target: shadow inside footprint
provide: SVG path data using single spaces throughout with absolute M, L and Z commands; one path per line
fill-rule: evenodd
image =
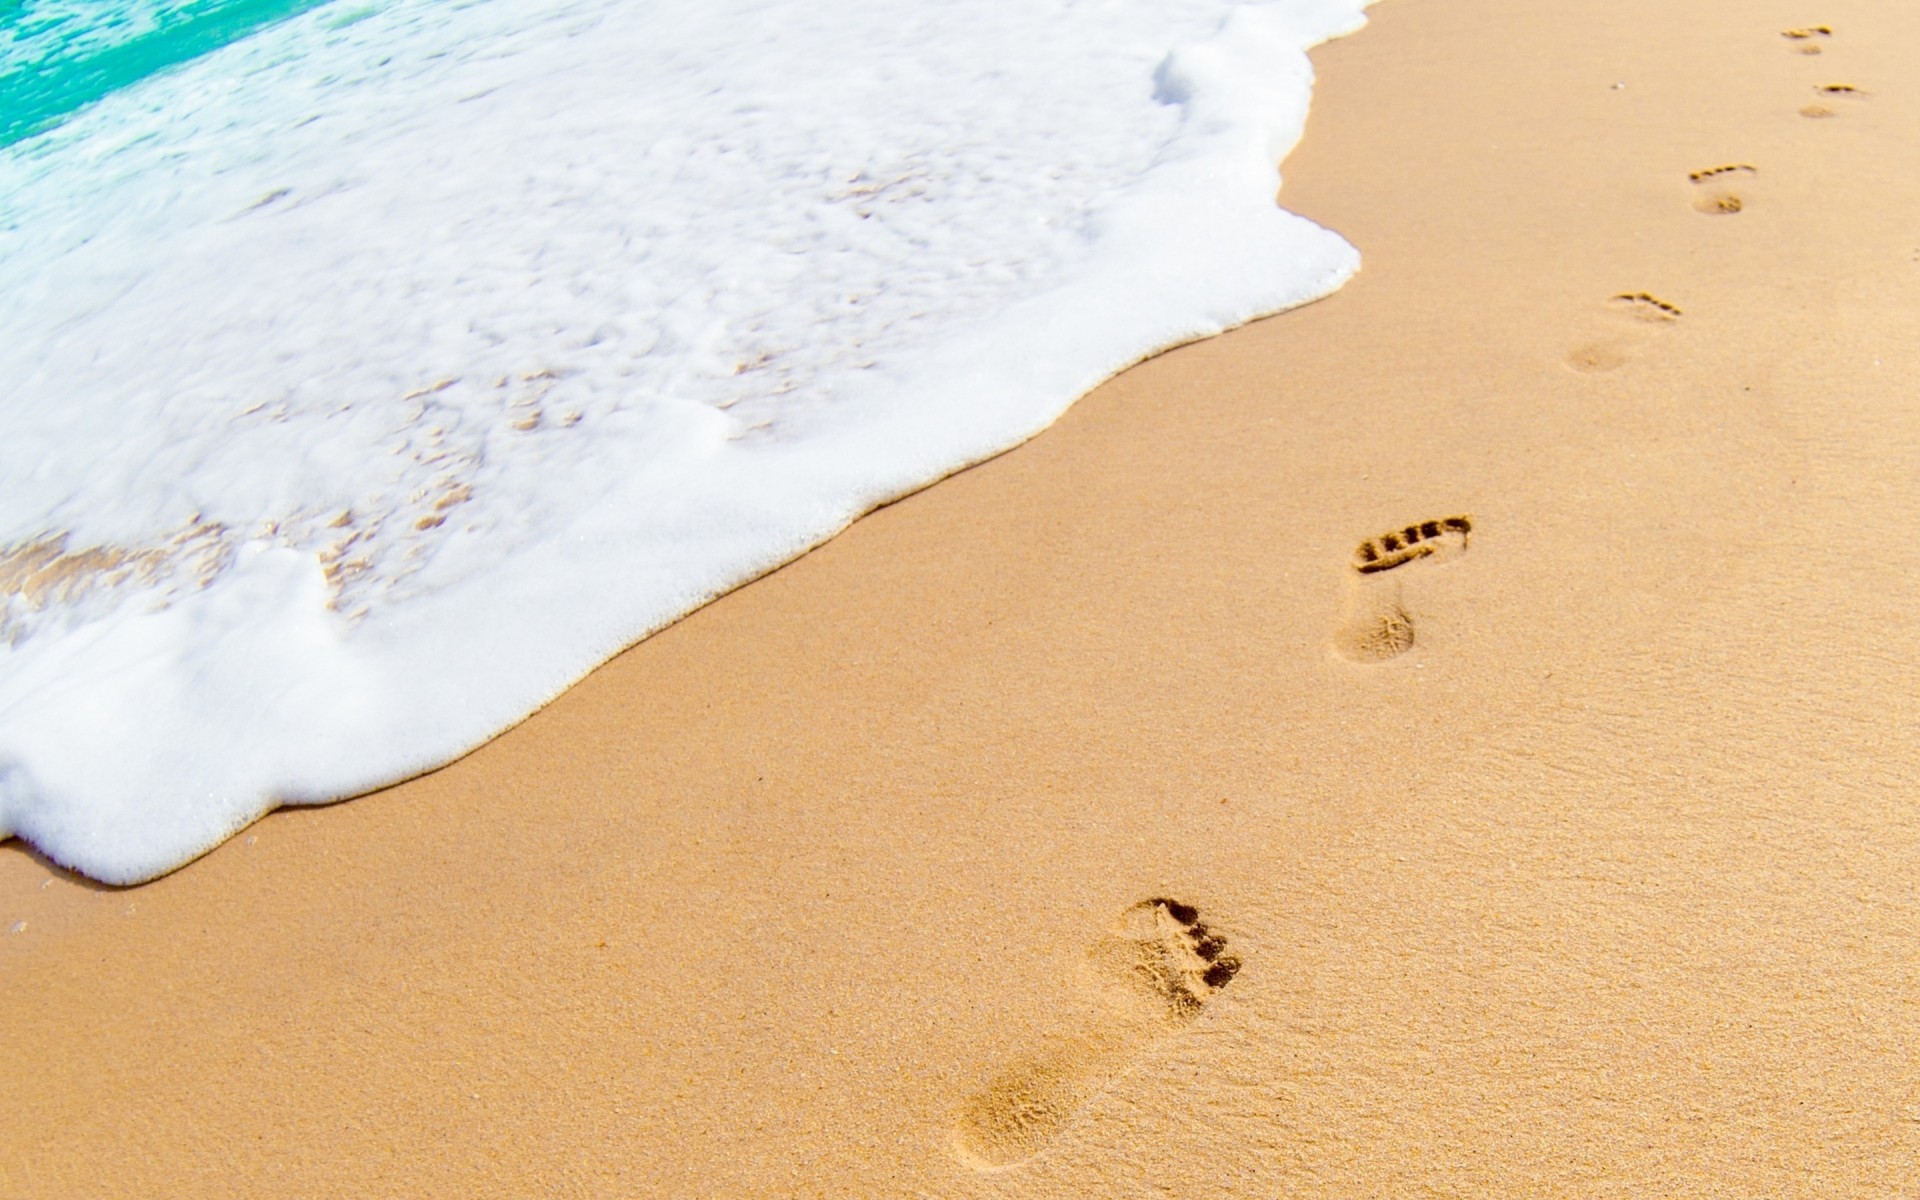
M 1361 543 L 1356 549 L 1353 562 L 1354 569 L 1364 575 L 1394 569 L 1421 558 L 1464 551 L 1472 527 L 1470 518 L 1464 515 L 1426 521 L 1384 534 Z
M 963 1107 L 954 1130 L 955 1149 L 963 1162 L 982 1170 L 1008 1167 L 1032 1157 L 1052 1141 L 1084 1104 L 1125 1071 L 1150 1045 L 1190 1024 L 1241 969 L 1240 959 L 1227 951 L 1225 938 L 1202 921 L 1196 907 L 1160 896 L 1126 908 L 1112 930 L 1093 944 L 1088 955 L 1106 990 L 1097 1016 L 1081 1028 L 1062 1033 L 1048 1051 L 1005 1068 Z
M 1642 291 L 1616 294 L 1607 301 L 1608 308 L 1639 321 L 1658 324 L 1669 324 L 1678 320 L 1683 314 L 1679 307 L 1650 293 Z

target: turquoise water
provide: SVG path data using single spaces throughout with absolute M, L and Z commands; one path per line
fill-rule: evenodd
M 240 39 L 265 26 L 316 7 L 331 0 L 0 0 L 0 148 L 56 126 L 73 112 L 120 89 Z

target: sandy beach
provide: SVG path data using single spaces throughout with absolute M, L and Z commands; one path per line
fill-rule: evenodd
M 1165 1197 L 1897 1197 L 1920 1178 L 1920 687 L 1920 471 L 1920 87 L 1920 9 L 1883 2 L 1381 0 L 1367 30 L 1314 52 L 1320 78 L 1306 140 L 1284 165 L 1283 202 L 1361 248 L 1363 272 L 1330 299 L 1146 361 L 1087 397 L 1042 437 L 864 518 L 834 541 L 631 648 L 522 725 L 441 772 L 339 806 L 278 812 L 176 874 L 131 890 L 96 887 L 11 842 L 0 847 L 0 1196 Z

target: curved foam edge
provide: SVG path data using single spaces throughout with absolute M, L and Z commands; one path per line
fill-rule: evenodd
M 78 635 L 22 647 L 0 687 L 0 832 L 20 836 L 63 865 L 110 884 L 142 883 L 192 861 L 276 806 L 343 800 L 444 765 L 517 723 L 613 654 L 831 537 L 867 511 L 1032 438 L 1093 387 L 1149 355 L 1331 294 L 1359 268 L 1359 253 L 1339 236 L 1274 205 L 1279 162 L 1303 132 L 1313 74 L 1305 50 L 1365 24 L 1357 5 L 1312 1 L 1236 9 L 1215 37 L 1174 50 L 1157 73 L 1161 97 L 1185 106 L 1182 131 L 1153 168 L 1099 217 L 1098 252 L 1074 278 L 931 346 L 911 372 L 876 372 L 864 383 L 873 418 L 795 446 L 715 441 L 703 458 L 633 478 L 554 536 L 466 585 L 386 610 L 355 627 L 328 608 L 320 566 L 311 556 L 256 543 L 214 584 L 158 611 L 134 599 Z

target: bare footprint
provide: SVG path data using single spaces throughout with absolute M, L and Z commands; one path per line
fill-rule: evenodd
M 1616 323 L 1617 333 L 1595 339 L 1575 348 L 1565 359 L 1569 368 L 1582 373 L 1594 373 L 1614 370 L 1628 361 L 1632 347 L 1642 338 L 1647 327 L 1663 327 L 1678 323 L 1684 312 L 1676 305 L 1649 292 L 1636 291 L 1616 294 L 1605 301 L 1603 307 Z
M 1471 528 L 1470 518 L 1463 516 L 1455 516 L 1408 526 L 1361 543 L 1355 552 L 1353 563 L 1355 570 L 1362 574 L 1374 574 L 1399 567 L 1415 560 L 1437 554 L 1464 551 Z
M 1789 29 L 1781 32 L 1781 36 L 1789 42 L 1797 52 L 1807 55 L 1816 55 L 1822 53 L 1824 41 L 1832 37 L 1833 31 L 1829 26 L 1820 25 L 1809 27 Z
M 1189 1025 L 1241 969 L 1240 959 L 1226 951 L 1226 940 L 1202 921 L 1196 907 L 1160 896 L 1137 903 L 1122 912 L 1115 926 L 1089 949 L 1090 964 L 1104 991 L 1094 1015 L 1079 1027 L 1055 1038 L 1046 1050 L 1000 1072 L 962 1108 L 954 1128 L 954 1147 L 961 1160 L 980 1170 L 1004 1168 L 1031 1158 L 1051 1142 L 1087 1102 L 1127 1070 L 1151 1045 Z
M 1605 302 L 1608 309 L 1638 321 L 1654 324 L 1670 324 L 1677 321 L 1684 313 L 1677 305 L 1644 291 L 1615 294 Z
M 1357 663 L 1379 663 L 1397 657 L 1411 649 L 1415 642 L 1415 626 L 1404 606 L 1399 591 L 1395 589 L 1361 589 L 1354 591 L 1342 624 L 1335 637 L 1335 648 L 1344 657 Z
M 1471 518 L 1463 515 L 1420 522 L 1360 543 L 1350 564 L 1357 577 L 1333 645 L 1342 656 L 1356 662 L 1377 663 L 1399 656 L 1413 647 L 1416 627 L 1404 606 L 1399 579 L 1385 579 L 1386 574 L 1418 561 L 1450 559 L 1466 552 L 1472 527 Z
M 1728 215 L 1742 212 L 1746 204 L 1737 188 L 1757 174 L 1757 169 L 1750 164 L 1736 163 L 1707 168 L 1690 173 L 1689 179 L 1695 190 L 1693 205 L 1696 211 L 1712 215 Z
M 1825 100 L 1844 102 L 1861 100 L 1868 96 L 1866 92 L 1850 84 L 1839 83 L 1818 85 L 1814 90 L 1825 99 L 1803 106 L 1799 111 L 1803 117 L 1821 119 L 1840 116 L 1839 108 Z

